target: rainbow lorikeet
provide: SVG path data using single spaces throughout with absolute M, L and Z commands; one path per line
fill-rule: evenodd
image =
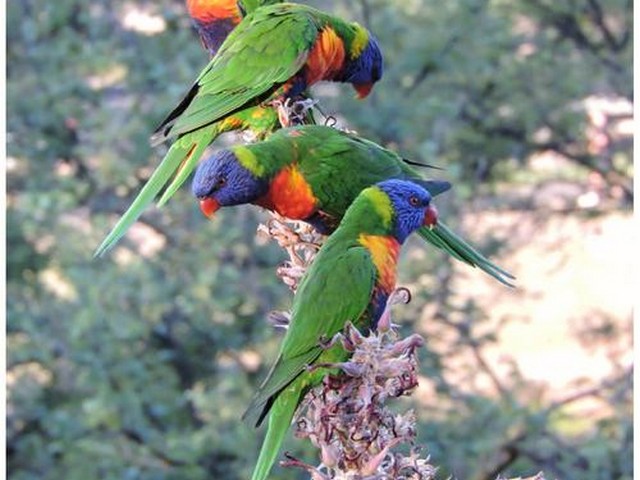
M 240 22 L 246 13 L 250 13 L 258 7 L 277 3 L 281 3 L 282 0 L 255 0 L 242 4 L 237 0 L 186 0 L 187 10 L 194 24 L 204 48 L 208 51 L 211 56 L 215 55 L 225 39 L 229 34 Z
M 245 415 L 258 415 L 258 426 L 268 414 L 268 430 L 251 480 L 264 480 L 270 471 L 297 407 L 308 389 L 318 384 L 332 369 L 318 366 L 344 361 L 349 355 L 340 342 L 327 345 L 350 322 L 361 332 L 375 329 L 396 283 L 396 267 L 400 246 L 415 229 L 433 227 L 437 222 L 437 212 L 430 204 L 432 198 L 430 193 L 415 183 L 395 179 L 384 181 L 361 191 L 347 210 L 339 226 L 323 245 L 311 266 L 304 276 L 293 300 L 290 323 L 282 343 L 278 358 L 253 399 Z
M 129 208 L 97 250 L 96 255 L 102 254 L 116 242 L 175 174 L 173 180 L 157 204 L 162 205 L 170 198 L 193 170 L 205 149 L 217 136 L 226 131 L 252 129 L 260 139 L 281 125 L 273 103 L 283 104 L 290 100 L 299 98 L 306 88 L 322 80 L 351 83 L 361 97 L 366 96 L 381 77 L 383 68 L 381 51 L 375 38 L 364 28 L 356 23 L 350 23 L 307 6 L 287 3 L 261 7 L 245 17 L 229 35 L 216 55 L 198 77 L 195 83 L 181 102 L 167 117 L 156 130 L 153 141 L 163 141 L 172 137 L 178 137 L 159 166 Z
M 328 233 L 336 228 L 348 207 L 361 190 L 382 180 L 393 178 L 408 179 L 419 183 L 435 196 L 449 189 L 449 182 L 424 181 L 417 171 L 397 154 L 365 139 L 325 126 L 308 125 L 283 129 L 271 135 L 267 140 L 244 146 L 237 146 L 219 151 L 202 162 L 197 169 L 192 186 L 193 193 L 200 201 L 201 209 L 206 216 L 211 216 L 220 207 L 249 203 L 261 206 L 292 219 L 303 220 L 314 225 L 321 233 Z M 444 223 L 440 222 L 432 229 L 421 228 L 418 233 L 424 240 L 467 264 L 478 267 L 501 282 L 510 285 L 511 275 L 491 262 L 448 228 Z

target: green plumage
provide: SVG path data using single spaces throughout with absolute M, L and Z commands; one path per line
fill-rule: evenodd
M 279 3 L 282 3 L 282 0 L 238 0 L 238 5 L 242 10 L 248 14 L 261 7 Z
M 328 238 L 301 282 L 293 301 L 291 322 L 283 341 L 277 360 L 252 401 L 245 415 L 258 416 L 258 425 L 268 413 L 268 430 L 251 480 L 265 480 L 276 458 L 281 444 L 290 425 L 297 406 L 308 389 L 320 383 L 327 374 L 333 372 L 326 368 L 307 369 L 309 365 L 341 362 L 347 358 L 348 354 L 339 342 L 327 349 L 320 344 L 329 341 L 351 321 L 360 331 L 372 327 L 376 320 L 372 315 L 372 299 L 378 278 L 370 252 L 359 243 L 358 239 L 361 234 L 389 235 L 389 228 L 384 226 L 377 210 L 367 195 L 372 188 L 362 193 L 347 213 L 339 228 Z M 348 296 L 344 291 L 348 284 Z
M 358 26 L 343 21 L 313 8 L 297 4 L 283 3 L 259 8 L 245 18 L 229 35 L 216 55 L 198 77 L 194 85 L 181 102 L 158 127 L 152 141 L 161 142 L 168 138 L 186 133 L 218 121 L 256 101 L 264 101 L 281 96 L 283 85 L 290 80 L 302 69 L 321 30 L 329 25 L 337 32 L 346 44 L 355 37 Z
M 272 108 L 252 107 L 244 110 L 223 121 L 215 123 L 206 127 L 183 135 L 176 139 L 163 159 L 134 200 L 94 253 L 95 256 L 100 256 L 114 246 L 118 241 L 135 222 L 149 205 L 163 192 L 157 204 L 160 208 L 170 199 L 191 174 L 207 147 L 222 133 L 233 130 L 250 130 L 257 139 L 263 138 L 280 126 L 276 111 Z
M 317 207 L 321 211 L 322 223 L 331 229 L 335 228 L 352 201 L 362 189 L 388 178 L 410 179 L 419 183 L 435 196 L 448 188 L 442 188 L 443 182 L 425 182 L 417 169 L 409 165 L 397 154 L 365 139 L 328 127 L 311 125 L 278 130 L 265 141 L 239 148 L 250 150 L 262 170 L 264 178 L 271 178 L 286 166 L 295 164 L 317 199 Z M 421 228 L 417 233 L 427 242 L 463 262 L 480 269 L 505 285 L 513 286 L 510 281 L 514 277 L 493 263 L 440 221 L 433 229 Z
M 100 256 L 112 247 L 163 190 L 158 206 L 162 206 L 173 195 L 194 169 L 206 147 L 222 133 L 233 130 L 251 130 L 258 139 L 263 138 L 280 126 L 276 109 L 267 102 L 281 98 L 287 91 L 286 83 L 302 69 L 321 29 L 329 25 L 340 35 L 347 47 L 362 27 L 348 23 L 307 6 L 283 3 L 258 8 L 242 20 L 238 26 L 232 31 L 181 102 L 163 121 L 151 138 L 154 145 L 173 137 L 178 137 L 161 163 L 128 209 L 95 252 L 95 256 Z M 313 121 L 309 112 L 306 121 Z M 256 2 L 250 2 L 249 12 Z

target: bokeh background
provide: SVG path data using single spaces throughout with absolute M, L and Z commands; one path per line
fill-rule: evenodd
M 528 476 L 543 470 L 548 478 L 591 480 L 632 479 L 631 366 L 632 274 L 632 0 L 326 0 L 308 0 L 310 4 L 365 23 L 378 35 L 385 53 L 386 74 L 367 101 L 357 102 L 348 86 L 324 85 L 315 89 L 324 109 L 361 134 L 412 158 L 440 165 L 455 188 L 438 201 L 442 219 L 519 278 L 513 290 L 412 240 L 403 252 L 399 282 L 413 290 L 413 302 L 395 311 L 403 333 L 420 332 L 428 341 L 421 353 L 421 385 L 413 397 L 397 402 L 398 408 L 414 408 L 419 419 L 418 437 L 443 479 L 492 480 L 499 474 Z M 165 153 L 149 147 L 148 135 L 184 92 L 207 61 L 180 0 L 14 0 L 8 2 L 7 315 L 7 450 L 11 479 L 240 479 L 249 476 L 263 434 L 238 418 L 277 351 L 280 336 L 264 323 L 268 311 L 289 306 L 290 293 L 274 276 L 284 253 L 254 235 L 265 214 L 252 207 L 223 211 L 213 222 L 204 220 L 186 187 L 162 210 L 150 209 L 112 252 L 97 260 L 92 253 Z M 274 469 L 274 478 L 296 478 L 297 472 Z M 305 447 L 292 440 L 287 449 L 305 456 Z

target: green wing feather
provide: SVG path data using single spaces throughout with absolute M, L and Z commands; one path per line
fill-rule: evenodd
M 164 191 L 157 204 L 159 208 L 164 205 L 175 193 L 186 180 L 195 168 L 207 147 L 213 142 L 222 131 L 218 128 L 219 124 L 216 123 L 204 129 L 202 129 L 186 134 L 174 142 L 183 144 L 183 149 L 189 149 L 188 153 L 180 164 L 170 184 Z
M 450 189 L 450 183 L 423 179 L 414 168 L 393 152 L 382 148 L 378 145 L 365 139 L 321 126 L 296 127 L 303 134 L 287 139 L 291 142 L 301 142 L 305 155 L 300 161 L 300 167 L 307 181 L 312 187 L 323 212 L 340 219 L 356 194 L 366 187 L 388 178 L 400 178 L 414 181 L 422 185 L 434 196 Z M 515 277 L 496 265 L 448 228 L 444 223 L 440 222 L 434 229 L 422 228 L 417 233 L 428 243 L 446 252 L 458 260 L 480 269 L 505 285 L 514 286 L 511 282 Z M 283 138 L 287 133 L 283 129 L 270 138 Z M 351 175 L 345 175 L 345 165 L 352 172 L 358 172 Z
M 340 233 L 336 232 L 326 243 L 302 281 L 294 299 L 291 324 L 284 339 L 278 359 L 252 401 L 244 416 L 259 414 L 258 425 L 269 411 L 268 429 L 251 480 L 265 480 L 275 461 L 296 409 L 305 391 L 320 381 L 327 372 L 321 369 L 309 371 L 305 368 L 319 359 L 329 362 L 342 360 L 346 354 L 340 345 L 335 345 L 327 350 L 319 346 L 321 341 L 330 339 L 344 328 L 348 321 L 356 322 L 365 312 L 372 298 L 376 275 L 370 254 L 362 246 L 347 246 L 340 238 Z M 345 285 L 350 285 L 349 295 L 345 295 Z
M 162 161 L 129 207 L 95 252 L 93 256 L 101 256 L 113 246 L 126 232 L 142 213 L 152 202 L 177 171 L 178 173 L 170 186 L 170 190 L 165 193 L 161 199 L 163 204 L 173 194 L 186 178 L 206 148 L 218 135 L 218 126 L 214 124 L 205 129 L 184 135 L 173 143 Z
M 432 229 L 425 227 L 421 228 L 417 232 L 424 240 L 436 247 L 446 252 L 455 258 L 474 267 L 477 267 L 500 282 L 510 287 L 515 287 L 511 280 L 515 280 L 515 277 L 489 260 L 482 254 L 475 249 L 442 222 L 438 221 L 437 225 Z
M 265 480 L 278 455 L 282 443 L 292 421 L 298 405 L 309 388 L 319 384 L 326 375 L 336 373 L 335 369 L 325 368 L 318 368 L 299 375 L 285 388 L 279 394 L 272 403 L 268 421 L 268 428 L 251 480 Z M 336 364 L 344 361 L 351 355 L 339 343 L 325 350 L 317 357 L 317 364 Z
M 279 357 L 249 406 L 245 415 L 263 407 L 270 398 L 292 381 L 314 360 L 324 351 L 319 345 L 322 340 L 330 340 L 343 329 L 347 322 L 356 322 L 365 311 L 370 301 L 375 284 L 376 272 L 369 253 L 364 247 L 356 246 L 346 247 L 335 234 L 329 239 L 314 261 L 311 268 L 301 283 L 294 299 L 292 310 L 292 321 L 283 341 Z M 349 294 L 345 295 L 345 285 L 350 287 Z
M 255 10 L 260 7 L 278 3 L 280 3 L 284 0 L 238 0 L 239 7 L 241 5 L 244 10 L 247 14 L 251 13 Z
M 348 321 L 356 322 L 367 308 L 371 299 L 377 276 L 369 250 L 354 242 L 347 248 L 339 235 L 332 243 L 327 241 L 326 248 L 315 259 L 309 275 L 301 283 L 292 307 L 292 327 L 288 331 L 283 343 L 282 356 L 286 358 L 300 355 L 318 344 L 318 340 L 322 338 L 329 340 L 343 329 Z M 345 295 L 345 286 L 349 286 L 349 294 Z
M 296 385 L 292 385 L 289 389 L 281 395 L 275 400 L 271 414 L 268 421 L 268 430 L 262 445 L 258 459 L 250 480 L 265 480 L 277 458 L 280 448 L 291 423 L 301 396 L 303 389 Z
M 322 211 L 335 218 L 341 218 L 357 194 L 364 189 L 384 179 L 396 178 L 415 181 L 428 189 L 434 197 L 450 189 L 450 182 L 425 180 L 400 157 L 393 152 L 382 148 L 374 143 L 322 126 L 306 126 L 297 130 L 304 133 L 298 136 L 288 136 L 284 130 L 274 133 L 269 140 L 275 147 L 280 142 L 287 142 L 300 145 L 298 149 L 292 150 L 305 152 L 299 160 L 299 167 L 307 182 L 311 185 Z
M 218 53 L 201 73 L 191 89 L 182 101 L 159 126 L 152 138 L 153 143 L 160 142 L 170 137 L 186 133 L 220 120 L 227 115 L 260 98 L 290 79 L 302 68 L 317 37 L 319 27 L 312 14 L 311 10 L 298 5 L 286 4 L 261 8 L 245 18 L 230 34 L 222 45 Z

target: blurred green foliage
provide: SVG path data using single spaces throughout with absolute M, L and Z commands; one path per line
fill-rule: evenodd
M 288 306 L 288 291 L 275 279 L 274 266 L 284 258 L 281 251 L 255 240 L 255 227 L 263 214 L 247 207 L 221 213 L 214 223 L 204 221 L 185 187 L 163 211 L 150 210 L 128 237 L 105 258 L 93 259 L 91 254 L 163 155 L 149 147 L 148 134 L 180 97 L 206 61 L 180 0 L 135 1 L 23 0 L 7 4 L 8 141 L 7 212 L 8 471 L 12 479 L 165 479 L 244 478 L 249 474 L 258 446 L 258 434 L 238 419 L 279 342 L 263 320 L 269 310 Z M 607 148 L 593 150 L 586 134 L 590 122 L 584 99 L 598 95 L 631 100 L 631 3 L 620 0 L 545 1 L 461 0 L 450 2 L 372 0 L 307 2 L 368 24 L 380 38 L 386 58 L 386 75 L 367 103 L 352 100 L 348 87 L 318 88 L 324 111 L 343 115 L 357 131 L 408 155 L 445 166 L 457 192 L 446 208 L 451 216 L 464 201 L 504 180 L 514 181 L 535 153 L 550 150 L 569 158 L 579 179 L 597 171 L 624 206 L 631 200 L 631 144 L 606 124 Z M 631 479 L 630 385 L 615 378 L 601 390 L 611 407 L 609 414 L 575 436 L 563 426 L 562 409 L 521 399 L 527 383 L 515 372 L 499 396 L 468 395 L 444 379 L 448 360 L 429 350 L 424 373 L 436 383 L 438 410 L 421 416 L 421 441 L 428 447 L 444 479 L 450 474 L 467 479 L 495 478 L 498 471 L 531 474 L 540 469 L 562 479 Z M 447 304 L 446 278 L 451 266 L 438 255 L 407 272 L 415 278 L 423 271 L 438 271 L 440 306 L 468 346 L 492 342 L 492 335 L 480 335 L 482 311 Z M 437 296 L 422 293 L 413 309 Z

